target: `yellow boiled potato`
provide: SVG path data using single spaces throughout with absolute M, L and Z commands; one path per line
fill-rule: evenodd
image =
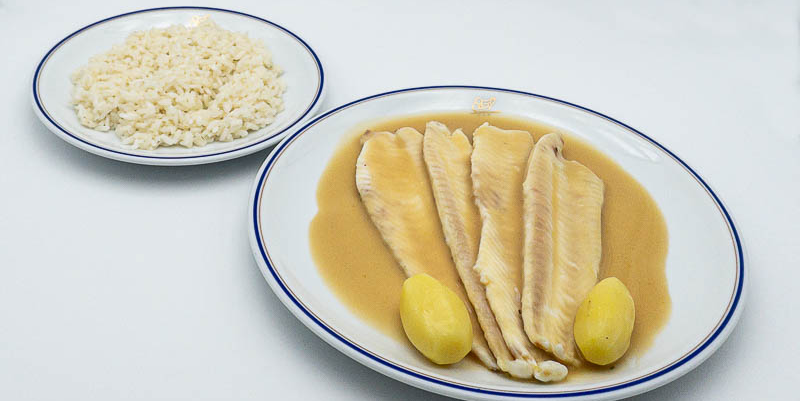
M 597 283 L 589 293 L 577 311 L 574 324 L 574 334 L 575 340 L 585 359 L 599 365 L 606 365 L 614 362 L 624 355 L 629 346 L 635 319 L 635 309 L 633 300 L 626 286 L 616 277 L 609 277 Z
M 451 364 L 459 361 L 470 352 L 473 334 L 469 314 L 462 300 L 451 290 L 432 277 L 426 274 L 417 274 L 405 280 L 402 288 L 400 310 L 401 321 L 407 336 L 411 342 L 422 354 L 435 363 L 440 364 Z

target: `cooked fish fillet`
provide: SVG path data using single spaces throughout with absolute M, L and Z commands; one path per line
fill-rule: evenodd
M 566 367 L 555 361 L 536 362 L 545 358 L 543 354 L 530 343 L 524 331 L 520 313 L 520 289 L 522 285 L 523 253 L 522 186 L 525 174 L 525 168 L 533 143 L 531 135 L 527 131 L 503 130 L 487 124 L 477 128 L 473 136 L 474 149 L 471 155 L 473 191 L 482 221 L 481 236 L 477 258 L 474 268 L 484 286 L 487 299 L 506 344 L 514 358 L 526 362 L 524 366 L 515 366 L 516 370 L 525 368 L 537 379 L 547 381 L 563 379 L 567 373 Z
M 457 270 L 484 334 L 489 347 L 496 359 L 500 369 L 520 378 L 530 378 L 531 373 L 519 372 L 513 368 L 518 365 L 527 366 L 527 362 L 521 360 L 515 361 L 505 343 L 492 311 L 487 301 L 485 292 L 478 275 L 473 269 L 477 257 L 481 226 L 480 215 L 473 199 L 471 173 L 471 161 L 472 147 L 468 139 L 460 129 L 451 133 L 444 124 L 437 122 L 428 122 L 424 136 L 423 153 L 429 176 L 433 193 L 446 241 L 450 249 Z
M 444 239 L 423 157 L 423 135 L 411 128 L 401 128 L 396 133 L 384 132 L 367 132 L 362 137 L 363 146 L 357 161 L 356 172 L 356 185 L 364 205 L 371 219 L 407 276 L 423 273 L 428 273 L 450 287 L 462 298 L 470 314 L 473 330 L 472 352 L 490 369 L 497 369 L 495 360 L 487 345 L 480 327 L 460 281 L 448 247 Z
M 580 304 L 596 282 L 602 253 L 601 236 L 601 215 L 604 192 L 603 182 L 588 168 L 575 161 L 565 160 L 562 154 L 564 143 L 560 134 L 553 133 L 544 136 L 537 143 L 528 164 L 527 176 L 524 183 L 524 219 L 525 223 L 524 278 L 522 305 L 522 314 L 525 330 L 530 340 L 539 347 L 550 352 L 563 362 L 574 365 L 580 364 L 580 355 L 574 342 L 573 331 L 574 317 Z

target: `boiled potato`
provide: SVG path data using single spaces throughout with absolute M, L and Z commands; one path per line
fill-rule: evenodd
M 634 301 L 625 285 L 615 277 L 609 277 L 596 284 L 579 307 L 574 321 L 574 334 L 575 340 L 585 359 L 599 365 L 606 365 L 614 362 L 624 355 L 629 346 L 635 319 L 635 312 Z
M 405 280 L 402 288 L 400 310 L 401 321 L 406 334 L 413 345 L 425 356 L 436 364 L 451 364 L 459 361 L 470 352 L 473 333 L 470 318 L 466 307 L 461 299 L 451 290 L 432 277 L 426 274 L 417 274 Z

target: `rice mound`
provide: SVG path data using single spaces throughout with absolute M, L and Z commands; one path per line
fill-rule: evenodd
M 81 125 L 100 131 L 114 131 L 125 144 L 137 149 L 151 150 L 163 146 L 180 145 L 185 147 L 202 146 L 215 141 L 230 141 L 247 135 L 270 124 L 284 107 L 282 97 L 287 87 L 280 77 L 282 70 L 272 62 L 272 57 L 262 41 L 251 39 L 245 34 L 224 30 L 206 17 L 196 21 L 197 25 L 192 27 L 177 25 L 132 33 L 123 44 L 113 46 L 110 51 L 90 58 L 89 63 L 73 73 L 73 104 Z

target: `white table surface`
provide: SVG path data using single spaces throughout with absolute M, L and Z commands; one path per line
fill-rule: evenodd
M 30 110 L 29 77 L 42 53 L 63 36 L 88 23 L 126 11 L 164 5 L 161 1 L 45 2 L 0 0 L 0 111 L 0 400 L 98 400 L 433 399 L 437 397 L 374 373 L 334 350 L 297 322 L 270 291 L 251 256 L 246 229 L 246 206 L 253 177 L 268 151 L 216 165 L 175 168 L 139 166 L 104 159 L 74 148 L 47 131 Z M 674 151 L 704 176 L 728 205 L 743 234 L 749 256 L 750 292 L 739 326 L 719 351 L 694 372 L 638 399 L 787 399 L 796 397 L 800 290 L 800 81 L 797 1 L 721 2 L 564 4 L 553 2 L 434 1 L 379 3 L 375 1 L 217 1 L 208 5 L 244 11 L 281 23 L 307 40 L 321 58 L 329 81 L 323 110 L 380 91 L 431 84 L 474 84 L 520 89 L 571 101 L 610 115 L 638 128 Z

